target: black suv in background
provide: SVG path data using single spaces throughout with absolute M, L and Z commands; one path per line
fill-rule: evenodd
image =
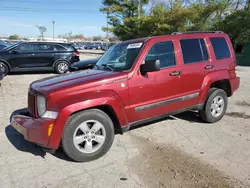
M 63 43 L 41 42 L 23 42 L 10 46 L 6 48 L 0 52 L 0 65 L 2 74 L 6 76 L 9 72 L 36 71 L 55 71 L 60 74 L 67 72 L 70 68 L 71 64 L 80 60 L 79 57 L 79 52 L 70 44 Z

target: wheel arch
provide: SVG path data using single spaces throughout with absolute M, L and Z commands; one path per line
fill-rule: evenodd
M 9 70 L 11 70 L 11 66 L 6 60 L 0 59 L 0 62 L 4 63 L 8 66 Z
M 216 88 L 221 89 L 225 91 L 228 97 L 232 96 L 232 93 L 230 81 L 229 82 L 230 78 L 228 71 L 224 70 L 223 71 L 215 72 L 209 74 L 204 78 L 201 89 L 200 98 L 200 103 L 204 103 L 206 99 L 210 88 Z
M 60 112 L 55 122 L 54 128 L 53 128 L 52 132 L 48 146 L 50 148 L 58 148 L 58 147 L 60 143 L 64 128 L 69 117 L 83 111 L 91 109 L 97 109 L 101 110 L 107 114 L 111 119 L 114 125 L 115 133 L 122 134 L 122 126 L 123 126 L 129 123 L 128 122 L 124 108 L 119 101 L 114 98 L 109 97 L 105 97 L 103 98 L 99 98 L 92 101 L 92 103 L 89 103 L 89 100 L 84 101 L 80 102 L 67 106 L 63 109 Z M 97 104 L 102 104 L 100 105 L 95 105 Z M 105 101 L 105 103 L 102 102 Z

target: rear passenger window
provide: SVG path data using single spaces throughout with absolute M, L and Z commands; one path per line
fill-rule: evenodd
M 184 40 L 180 40 L 180 41 L 182 52 L 184 63 L 185 64 L 196 63 L 206 61 L 208 60 L 208 55 L 207 50 L 204 39 L 182 39 Z
M 58 51 L 66 51 L 67 50 L 64 46 L 60 45 L 55 45 L 55 50 Z
M 36 44 L 37 48 L 38 46 L 38 51 L 48 52 L 49 51 L 54 51 L 54 47 L 53 44 Z
M 145 60 L 160 60 L 160 64 L 161 68 L 169 67 L 174 66 L 176 65 L 175 61 L 175 57 L 173 43 L 172 41 L 168 41 L 166 42 L 162 42 L 154 44 L 148 53 Z
M 230 53 L 228 45 L 225 39 L 226 38 L 221 37 L 219 38 L 210 38 L 210 40 L 211 42 L 215 53 L 216 59 L 221 59 L 228 58 L 230 57 Z

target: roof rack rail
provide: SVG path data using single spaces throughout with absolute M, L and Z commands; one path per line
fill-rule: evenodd
M 189 34 L 200 33 L 225 33 L 222 31 L 190 31 L 186 32 L 173 32 L 171 35 L 185 34 Z

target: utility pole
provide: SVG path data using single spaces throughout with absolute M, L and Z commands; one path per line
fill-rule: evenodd
M 53 40 L 54 42 L 55 32 L 55 27 L 54 27 L 55 25 L 55 21 L 52 21 L 53 25 Z

